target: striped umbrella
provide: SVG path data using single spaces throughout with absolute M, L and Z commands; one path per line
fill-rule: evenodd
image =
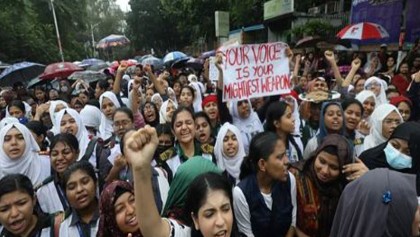
M 342 39 L 355 39 L 359 40 L 380 39 L 384 38 L 389 37 L 389 36 L 388 32 L 380 25 L 374 23 L 368 22 L 363 22 L 361 23 L 360 23 L 349 25 L 342 29 L 336 36 Z

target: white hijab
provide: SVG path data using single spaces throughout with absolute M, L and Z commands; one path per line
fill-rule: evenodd
M 69 108 L 68 104 L 64 101 L 60 100 L 55 100 L 53 101 L 49 101 L 50 105 L 49 110 L 50 118 L 53 126 L 52 128 L 53 132 L 56 126 L 57 126 L 55 122 L 56 122 L 56 113 L 58 112 L 55 112 L 56 107 L 60 104 L 62 104 L 65 108 Z
M 245 156 L 245 150 L 244 145 L 242 139 L 241 133 L 237 127 L 227 122 L 220 128 L 218 133 L 215 145 L 214 152 L 216 159 L 218 167 L 222 170 L 226 170 L 231 176 L 235 178 L 237 184 L 239 182 L 240 168 L 243 160 Z M 230 131 L 235 134 L 238 142 L 238 147 L 236 155 L 233 157 L 228 157 L 224 154 L 223 149 L 223 141 L 228 131 Z
M 99 128 L 100 135 L 101 137 L 104 141 L 108 139 L 112 136 L 113 132 L 113 122 L 112 120 L 107 118 L 103 112 L 101 110 L 101 122 Z M 102 108 L 103 98 L 107 98 L 112 101 L 112 102 L 116 108 L 120 108 L 121 106 L 116 96 L 113 92 L 108 91 L 106 92 L 105 92 L 101 95 L 99 100 L 101 108 Z
M 50 168 L 48 167 L 42 167 L 43 165 L 41 159 L 38 155 L 39 150 L 40 150 L 38 145 L 31 133 L 30 130 L 23 125 L 19 123 L 12 123 L 5 126 L 0 132 L 0 144 L 2 144 L 0 147 L 0 178 L 2 178 L 6 175 L 11 174 L 15 174 L 17 173 L 26 175 L 31 180 L 34 185 L 40 184 L 48 173 L 49 176 L 49 172 L 45 172 L 44 168 Z M 3 148 L 4 140 L 7 133 L 11 128 L 15 128 L 21 132 L 23 136 L 25 143 L 25 149 L 21 157 L 17 159 L 12 160 L 5 152 Z
M 85 126 L 92 127 L 93 127 L 97 130 L 99 130 L 99 128 L 101 121 L 101 111 L 96 107 L 92 105 L 85 105 L 83 109 L 81 110 L 80 115 L 82 122 Z
M 195 94 L 193 103 L 194 113 L 202 111 L 202 92 L 200 87 L 198 83 L 196 82 L 191 82 L 189 85 L 195 90 Z
M 248 99 L 248 104 L 250 111 L 250 115 L 246 118 L 241 118 L 239 115 L 238 110 L 237 101 L 231 102 L 230 107 L 230 112 L 232 116 L 233 124 L 234 125 L 241 131 L 242 136 L 244 145 L 245 145 L 245 152 L 248 153 L 249 145 L 252 138 L 252 137 L 258 133 L 263 132 L 264 130 L 263 126 L 256 112 L 252 109 L 251 103 Z
M 375 109 L 371 116 L 371 120 L 372 124 L 369 135 L 365 137 L 364 142 L 364 150 L 366 150 L 372 148 L 381 144 L 387 141 L 387 140 L 382 134 L 382 123 L 385 118 L 392 112 L 394 111 L 399 115 L 401 123 L 403 122 L 402 116 L 401 115 L 398 110 L 394 105 L 388 104 L 382 104 Z
M 356 95 L 355 99 L 357 99 L 363 105 L 364 102 L 369 98 L 373 98 L 375 102 L 375 108 L 379 107 L 378 106 L 377 100 L 375 95 L 372 91 L 368 90 L 364 90 L 362 91 Z M 364 118 L 369 124 L 371 127 L 371 116 Z
M 14 123 L 19 123 L 19 120 L 17 118 L 10 116 L 11 117 L 6 117 L 1 120 L 0 123 L 0 130 L 1 130 L 6 126 L 9 124 Z
M 89 134 L 82 121 L 80 116 L 76 110 L 69 108 L 68 108 L 61 110 L 56 116 L 56 124 L 60 125 L 63 117 L 66 113 L 70 115 L 73 119 L 74 118 L 77 125 L 78 129 L 76 136 L 76 137 L 79 142 L 79 154 L 78 161 L 82 158 L 86 151 L 90 140 L 89 138 Z M 57 127 L 60 129 L 53 131 L 55 135 L 61 133 L 61 126 Z
M 160 124 L 172 123 L 170 122 L 166 115 L 166 113 L 167 107 L 169 103 L 172 103 L 174 105 L 175 109 L 176 110 L 178 106 L 177 103 L 172 100 L 173 99 L 169 99 L 164 102 L 163 103 L 161 107 L 159 112 L 159 116 Z
M 383 80 L 377 77 L 373 76 L 366 80 L 365 85 L 365 90 L 367 90 L 367 87 L 373 82 L 375 82 L 381 85 L 380 91 L 378 96 L 374 95 L 376 96 L 376 103 L 378 106 L 382 104 L 388 103 L 386 96 L 386 91 L 388 87 L 387 83 Z

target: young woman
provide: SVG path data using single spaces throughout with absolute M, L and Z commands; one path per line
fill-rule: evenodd
M 116 96 L 113 92 L 108 91 L 103 93 L 102 93 L 99 99 L 101 111 L 101 123 L 99 127 L 99 131 L 102 139 L 105 141 L 112 137 L 113 133 L 113 124 L 112 117 L 116 109 L 121 107 L 120 103 Z
M 354 148 L 354 154 L 358 157 L 363 150 L 363 142 L 365 136 L 357 130 L 357 129 L 362 118 L 363 112 L 364 114 L 363 105 L 359 101 L 355 99 L 350 98 L 345 100 L 341 103 L 344 113 L 345 136 L 352 144 Z
M 202 112 L 195 113 L 195 117 L 196 131 L 195 138 L 202 144 L 208 144 L 214 146 L 216 140 L 212 133 L 212 127 L 210 119 L 205 112 L 201 111 Z
M 194 89 L 190 86 L 183 86 L 181 90 L 181 92 L 179 102 L 180 105 L 191 109 L 194 111 L 193 104 L 195 96 Z
M 239 227 L 239 231 L 247 236 L 293 236 L 296 221 L 295 217 L 296 209 L 294 209 L 296 202 L 296 182 L 294 176 L 287 171 L 289 163 L 285 145 L 282 140 L 278 138 L 276 134 L 271 132 L 258 133 L 251 141 L 250 146 L 250 152 L 242 164 L 240 177 L 241 181 L 234 189 L 233 193 L 235 217 Z
M 178 107 L 177 103 L 172 100 L 173 99 L 169 99 L 164 102 L 163 103 L 160 109 L 159 114 L 160 124 L 164 124 L 169 123 L 171 122 L 172 118 L 174 112 Z
M 142 236 L 140 232 L 135 210 L 136 210 L 133 186 L 129 183 L 124 181 L 118 180 L 107 185 L 101 195 L 100 206 L 100 211 L 99 226 L 97 234 L 98 237 L 106 237 L 110 236 L 117 237 L 126 237 L 129 233 L 133 237 L 138 237 Z
M 376 146 L 386 141 L 391 135 L 393 131 L 399 124 L 403 122 L 402 116 L 401 115 L 396 107 L 390 104 L 382 104 L 375 109 L 371 116 L 371 121 L 372 125 L 370 130 L 370 134 L 365 138 L 364 143 L 364 150 L 366 150 Z
M 211 124 L 213 128 L 219 125 L 219 113 L 217 96 L 215 95 L 209 95 L 203 98 L 202 105 L 203 110 L 207 115 L 210 118 Z
M 88 161 L 81 161 L 80 162 L 74 163 L 68 167 L 63 174 L 62 182 L 64 191 L 71 209 L 71 212 L 61 224 L 60 227 L 59 236 L 66 237 L 75 237 L 96 236 L 99 218 L 98 201 L 96 196 L 97 186 L 97 180 L 94 168 Z
M 160 159 L 160 155 L 166 151 L 169 150 L 174 147 L 175 139 L 171 129 L 171 125 L 169 124 L 159 124 L 156 128 L 157 134 L 158 136 L 159 144 L 156 150 L 154 157 L 154 166 L 162 166 L 162 162 L 164 162 Z
M 243 140 L 245 147 L 245 152 L 248 153 L 249 151 L 249 145 L 252 138 L 257 134 L 264 131 L 262 124 L 256 112 L 253 111 L 251 104 L 249 100 L 241 100 L 243 101 L 233 102 L 232 101 L 230 111 L 233 120 L 233 124 L 241 131 Z
M 36 86 L 34 90 L 34 94 L 36 99 L 37 104 L 39 105 L 45 103 L 49 100 L 48 97 L 47 93 L 45 92 L 44 88 L 40 87 L 41 86 Z
M 375 109 L 378 105 L 376 102 L 376 97 L 374 93 L 372 91 L 368 90 L 364 90 L 358 94 L 357 95 L 355 98 L 363 105 L 363 116 L 362 114 L 363 121 L 369 123 L 369 125 L 371 125 L 370 123 L 371 119 L 371 115 Z
M 151 102 L 155 104 L 157 108 L 157 109 L 159 112 L 163 103 L 163 100 L 159 93 L 155 93 L 151 98 Z
M 0 236 L 5 237 L 25 236 L 32 237 L 47 237 L 54 236 L 54 224 L 55 218 L 52 216 L 46 215 L 36 210 L 36 201 L 34 189 L 31 180 L 23 174 L 9 174 L 0 180 L 0 230 Z
M 415 177 L 411 175 L 406 175 L 386 169 L 376 169 L 368 172 L 360 178 L 352 182 L 344 189 L 339 202 L 331 230 L 330 236 L 350 237 L 355 236 L 365 237 L 380 236 L 419 236 L 420 213 L 416 196 L 416 184 Z M 372 222 L 373 218 L 376 221 Z
M 75 110 L 79 113 L 80 113 L 80 111 L 84 108 L 85 104 L 79 97 L 74 97 L 71 99 L 70 106 L 71 108 Z
M 159 111 L 154 103 L 150 102 L 146 102 L 143 107 L 143 111 L 142 109 L 144 119 L 146 124 L 148 124 L 154 127 L 155 127 L 159 124 L 160 120 L 159 115 Z
M 410 120 L 412 113 L 413 105 L 411 101 L 411 100 L 404 96 L 398 96 L 391 98 L 390 103 L 391 104 L 398 108 L 398 109 L 400 113 L 403 118 L 404 122 L 406 122 Z
M 373 92 L 374 93 L 376 98 L 376 102 L 377 106 L 379 105 L 388 103 L 386 97 L 386 90 L 388 87 L 387 83 L 383 80 L 377 77 L 371 77 L 367 79 L 365 83 L 365 90 L 369 90 Z
M 20 123 L 12 123 L 5 126 L 0 132 L 0 144 L 2 144 L 0 148 L 0 178 L 1 178 L 8 174 L 23 174 L 29 177 L 33 184 L 33 185 L 37 185 L 50 175 L 49 169 L 50 165 L 50 160 L 39 156 L 39 147 L 31 133 L 30 130 Z
M 181 91 L 182 86 L 179 80 L 177 78 L 174 82 L 172 87 L 174 91 L 176 98 L 177 101 L 180 101 L 180 97 Z
M 319 130 L 318 134 L 314 137 L 310 139 L 304 151 L 303 155 L 304 159 L 308 159 L 311 155 L 317 148 L 319 144 L 321 144 L 323 138 L 329 134 L 337 134 L 344 135 L 344 128 L 345 130 L 343 115 L 343 110 L 341 106 L 338 102 L 323 102 L 321 110 L 321 114 Z
M 391 83 L 392 84 L 397 88 L 400 93 L 400 94 L 405 96 L 407 93 L 407 88 L 409 87 L 411 80 L 409 66 L 408 62 L 402 62 L 399 67 L 398 74 L 393 77 Z
M 153 202 L 152 188 L 150 168 L 150 162 L 158 142 L 156 131 L 147 125 L 145 129 L 141 129 L 130 137 L 125 148 L 127 152 L 127 158 L 132 161 L 135 180 L 135 191 L 136 215 L 139 220 L 140 229 L 144 237 L 159 237 L 202 236 L 206 237 L 215 236 L 237 236 L 233 215 L 231 186 L 222 176 L 212 173 L 205 173 L 211 171 L 217 171 L 215 165 L 204 159 L 196 157 L 185 162 L 179 169 L 180 173 L 177 174 L 169 192 L 168 202 L 173 199 L 167 206 L 176 203 L 179 208 L 179 219 L 174 219 L 174 217 L 165 218 L 161 218 Z M 142 159 L 136 159 L 136 157 L 142 157 Z
M 51 166 L 53 173 L 53 175 L 43 180 L 41 184 L 37 188 L 37 197 L 41 208 L 44 213 L 55 213 L 61 211 L 66 211 L 69 207 L 67 199 L 65 196 L 65 192 L 62 186 L 62 180 L 64 171 L 72 164 L 76 162 L 80 152 L 79 149 L 79 144 L 77 138 L 73 135 L 69 133 L 62 134 L 58 134 L 52 138 L 50 148 L 50 154 Z M 50 170 L 50 168 L 45 168 L 45 170 Z
M 229 123 L 225 123 L 220 129 L 217 137 L 215 146 L 214 151 L 217 163 L 217 166 L 221 169 L 228 178 L 233 187 L 234 186 L 239 183 L 240 167 L 245 156 L 245 152 L 240 131 L 233 125 Z
M 278 101 L 270 104 L 267 110 L 266 121 L 266 130 L 276 133 L 281 140 L 286 144 L 286 148 L 288 151 L 287 155 L 291 163 L 297 162 L 303 159 L 303 145 L 301 140 L 299 136 L 294 136 L 295 128 L 295 119 L 292 113 L 292 109 L 290 105 L 283 101 Z
M 190 86 L 194 89 L 194 93 L 193 106 L 194 112 L 198 112 L 202 111 L 202 88 L 198 82 L 190 82 L 189 86 Z
M 342 191 L 346 182 L 345 176 L 342 172 L 342 166 L 352 162 L 353 158 L 353 152 L 349 143 L 345 137 L 337 134 L 330 134 L 325 137 L 320 145 L 309 159 L 300 163 L 292 164 L 293 168 L 292 171 L 295 175 L 296 179 L 297 197 L 297 219 L 296 226 L 298 236 L 329 236 L 330 229 L 338 202 Z
M 11 116 L 17 118 L 22 124 L 26 124 L 31 118 L 31 107 L 25 102 L 23 102 L 19 100 L 14 100 L 10 102 L 7 108 L 6 115 L 7 116 Z
M 179 107 L 174 113 L 172 120 L 172 129 L 175 136 L 178 141 L 172 151 L 167 151 L 172 154 L 168 157 L 165 153 L 161 155 L 162 160 L 165 160 L 166 166 L 165 168 L 168 173 L 169 177 L 173 177 L 177 171 L 178 167 L 184 162 L 190 158 L 196 156 L 202 156 L 208 160 L 213 161 L 213 149 L 205 146 L 201 146 L 199 142 L 195 140 L 196 128 L 195 120 L 194 116 L 192 112 L 189 108 L 183 107 Z

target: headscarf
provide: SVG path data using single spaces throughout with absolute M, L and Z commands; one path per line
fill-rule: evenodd
M 211 102 L 213 102 L 217 104 L 217 96 L 213 94 L 209 94 L 211 95 L 208 95 L 205 97 L 204 98 L 202 101 L 202 107 L 203 109 L 206 105 L 207 104 Z
M 325 111 L 328 107 L 332 105 L 336 105 L 340 108 L 343 119 L 343 123 L 341 128 L 338 134 L 343 135 L 344 135 L 345 127 L 344 117 L 344 113 L 342 109 L 341 104 L 338 102 L 324 102 L 322 105 L 320 114 L 319 129 L 319 133 L 317 134 L 318 144 L 321 144 L 321 142 L 329 133 L 325 125 L 325 124 L 324 120 L 326 111 Z
M 352 182 L 346 187 L 341 196 L 332 227 L 330 236 L 351 237 L 356 236 L 365 237 L 381 237 L 385 236 L 389 237 L 398 236 L 412 236 L 412 224 L 418 204 L 416 196 L 415 183 L 415 176 L 404 174 L 386 169 L 375 169 L 368 172 L 358 179 Z
M 174 105 L 175 109 L 176 110 L 178 106 L 177 103 L 172 100 L 173 99 L 169 99 L 164 102 L 163 103 L 160 109 L 159 114 L 159 118 L 160 124 L 172 123 L 169 120 L 166 116 L 166 112 L 168 104 L 171 103 Z
M 241 133 L 238 128 L 231 124 L 227 122 L 220 128 L 218 133 L 214 149 L 214 153 L 217 161 L 217 165 L 221 170 L 225 170 L 235 179 L 237 184 L 239 182 L 240 168 L 243 160 L 246 154 L 242 140 Z M 224 138 L 229 130 L 236 136 L 238 144 L 237 152 L 234 157 L 228 157 L 224 154 L 223 150 Z
M 198 83 L 199 82 L 191 82 L 189 85 L 195 90 L 195 94 L 193 104 L 194 112 L 198 112 L 202 111 L 202 91 Z
M 413 112 L 413 106 L 412 101 L 408 98 L 404 96 L 395 96 L 397 97 L 392 97 L 390 100 L 390 104 L 395 105 L 393 106 L 398 107 L 398 105 L 402 102 L 403 102 L 407 103 L 410 108 L 411 112 L 409 120 L 410 120 L 411 116 L 412 118 Z
M 27 102 L 23 101 L 21 102 L 23 103 L 25 108 L 25 112 L 24 116 L 27 118 L 31 118 L 32 116 L 32 108 Z M 6 118 L 11 117 L 12 117 L 9 112 L 9 106 L 6 106 L 5 112 L 5 116 Z
M 99 128 L 100 135 L 103 140 L 107 140 L 108 139 L 112 136 L 113 132 L 113 122 L 112 120 L 107 118 L 103 112 L 101 110 L 101 122 Z M 113 92 L 108 91 L 103 93 L 100 97 L 99 102 L 100 102 L 100 106 L 102 109 L 103 98 L 107 98 L 112 101 L 112 102 L 116 108 L 120 108 L 121 106 L 116 96 Z
M 394 106 L 390 104 L 382 104 L 377 107 L 374 111 L 371 116 L 371 123 L 370 133 L 369 135 L 365 137 L 364 144 L 364 149 L 366 150 L 374 147 L 386 141 L 387 140 L 382 134 L 382 123 L 385 118 L 392 112 L 394 111 L 399 115 L 401 123 L 402 122 L 403 122 L 402 116 L 400 114 L 397 108 Z
M 69 108 L 68 104 L 64 101 L 60 100 L 53 100 L 55 101 L 50 101 L 49 113 L 52 125 L 52 130 L 56 129 L 57 124 L 55 123 L 56 121 L 56 114 L 55 110 L 58 105 L 61 104 L 65 107 L 63 108 Z
M 174 101 L 176 103 L 178 103 L 176 97 L 175 91 L 170 87 L 168 87 L 167 92 L 168 97 Z
M 384 167 L 385 168 L 393 169 L 387 162 L 384 150 L 388 143 L 389 142 L 385 142 L 374 147 L 364 151 L 360 156 L 360 158 L 369 169 L 380 168 Z M 405 122 L 397 126 L 388 140 L 395 138 L 398 138 L 410 142 L 410 136 L 415 133 L 420 135 L 420 124 L 416 122 Z M 409 173 L 413 174 L 420 173 L 420 161 L 414 157 L 414 153 L 410 151 L 413 157 L 412 162 L 412 169 L 405 169 L 395 170 L 404 173 Z
M 60 124 L 62 119 L 65 114 L 69 114 L 75 121 L 77 125 L 78 129 L 76 136 L 76 137 L 79 142 L 79 150 L 80 150 L 79 154 L 78 161 L 83 157 L 87 149 L 90 140 L 89 139 L 89 134 L 86 128 L 82 122 L 80 115 L 78 114 L 76 110 L 69 108 L 68 108 L 61 110 L 56 116 L 56 124 L 58 124 L 59 125 L 58 130 L 53 131 L 55 135 L 61 133 L 61 128 Z
M 232 116 L 233 124 L 235 126 L 241 131 L 242 136 L 245 147 L 245 152 L 248 153 L 249 145 L 253 135 L 254 135 L 260 132 L 263 132 L 264 130 L 263 126 L 257 114 L 252 108 L 251 103 L 248 98 L 248 104 L 250 112 L 249 116 L 246 118 L 242 118 L 239 116 L 238 109 L 238 102 L 232 102 L 230 106 L 230 112 Z
M 375 103 L 375 108 L 379 105 L 376 102 L 376 97 L 374 93 L 372 91 L 368 90 L 364 90 L 360 92 L 356 95 L 356 97 L 355 98 L 361 103 L 363 104 L 365 101 L 367 99 L 371 97 L 374 99 Z
M 212 172 L 221 173 L 214 163 L 200 156 L 196 156 L 189 159 L 185 162 L 179 166 L 170 187 L 166 204 L 163 212 L 165 216 L 172 217 L 177 220 L 183 221 L 185 224 L 188 219 L 186 215 L 191 215 L 183 212 L 186 195 L 189 186 L 195 178 L 201 174 L 208 172 Z
M 374 95 L 376 96 L 376 101 L 377 105 L 388 103 L 386 96 L 386 91 L 388 87 L 387 83 L 383 80 L 377 77 L 373 76 L 373 77 L 368 78 L 365 83 L 365 90 L 367 90 L 367 88 L 371 83 L 375 82 L 381 85 L 380 87 L 380 91 L 378 96 Z
M 32 135 L 29 129 L 23 125 L 19 123 L 12 123 L 5 126 L 0 132 L 0 144 L 4 144 L 4 140 L 7 133 L 10 129 L 15 128 L 21 132 L 23 136 L 25 143 L 25 149 L 21 157 L 17 159 L 10 159 L 3 149 L 3 145 L 0 146 L 0 178 L 1 178 L 9 174 L 17 174 L 15 173 L 23 174 L 29 177 L 33 184 L 36 185 L 42 182 L 45 176 L 45 169 L 50 167 L 42 167 L 43 165 L 41 159 L 38 155 L 40 149 L 36 141 Z
M 96 107 L 92 105 L 85 105 L 83 109 L 81 110 L 80 115 L 83 125 L 89 127 L 93 127 L 97 130 L 99 130 L 99 127 L 101 123 L 101 111 Z
M 157 101 L 160 100 L 163 104 L 163 100 L 160 94 L 159 93 L 155 93 L 151 98 L 151 102 L 155 103 L 157 106 Z
M 11 117 L 6 117 L 2 119 L 1 118 L 0 125 L 0 130 L 2 129 L 9 124 L 14 123 L 19 123 L 19 120 L 17 118 L 10 116 Z
M 319 211 L 318 228 L 319 232 L 317 236 L 329 236 L 329 230 L 333 220 L 334 214 L 338 204 L 340 196 L 347 182 L 345 176 L 342 172 L 342 166 L 353 162 L 353 149 L 348 141 L 344 136 L 336 134 L 330 134 L 325 137 L 320 145 L 314 153 L 310 157 L 308 160 L 298 162 L 291 165 L 299 170 L 313 182 L 319 194 L 320 209 Z M 325 148 L 333 145 L 337 150 L 338 156 L 339 177 L 334 181 L 327 183 L 319 182 L 315 171 L 314 164 L 317 157 Z
M 101 195 L 100 205 L 100 214 L 98 230 L 97 235 L 99 237 L 110 237 L 108 236 L 117 237 L 126 237 L 128 233 L 124 233 L 119 229 L 115 219 L 116 215 L 114 208 L 114 204 L 118 198 L 118 190 L 126 191 L 134 194 L 134 190 L 130 183 L 123 181 L 117 180 L 106 186 Z M 134 233 L 131 233 L 133 237 L 138 237 L 142 236 L 140 230 Z

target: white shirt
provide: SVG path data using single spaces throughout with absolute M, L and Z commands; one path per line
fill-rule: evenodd
M 73 226 L 70 225 L 72 220 L 73 214 L 71 214 L 60 224 L 59 235 L 61 237 L 71 237 L 84 236 L 79 233 L 79 231 L 77 225 L 73 225 Z M 90 236 L 96 236 L 98 228 L 99 218 L 98 219 L 95 224 L 91 227 Z
M 251 222 L 251 216 L 246 198 L 241 189 L 237 185 L 233 191 L 233 203 L 235 215 L 239 231 L 244 234 L 248 237 L 253 237 L 254 235 L 252 231 Z M 297 202 L 296 199 L 296 183 L 295 178 L 293 174 L 289 172 L 290 182 L 291 187 L 290 191 L 292 202 L 293 207 L 292 214 L 292 221 L 291 226 L 295 227 L 296 225 Z M 267 194 L 261 193 L 264 199 L 265 203 L 270 210 L 272 209 L 272 204 L 273 200 L 272 199 L 271 194 Z
M 175 220 L 172 219 L 162 218 L 167 221 L 170 226 L 170 228 L 169 237 L 191 237 L 191 228 L 187 226 L 180 224 Z

